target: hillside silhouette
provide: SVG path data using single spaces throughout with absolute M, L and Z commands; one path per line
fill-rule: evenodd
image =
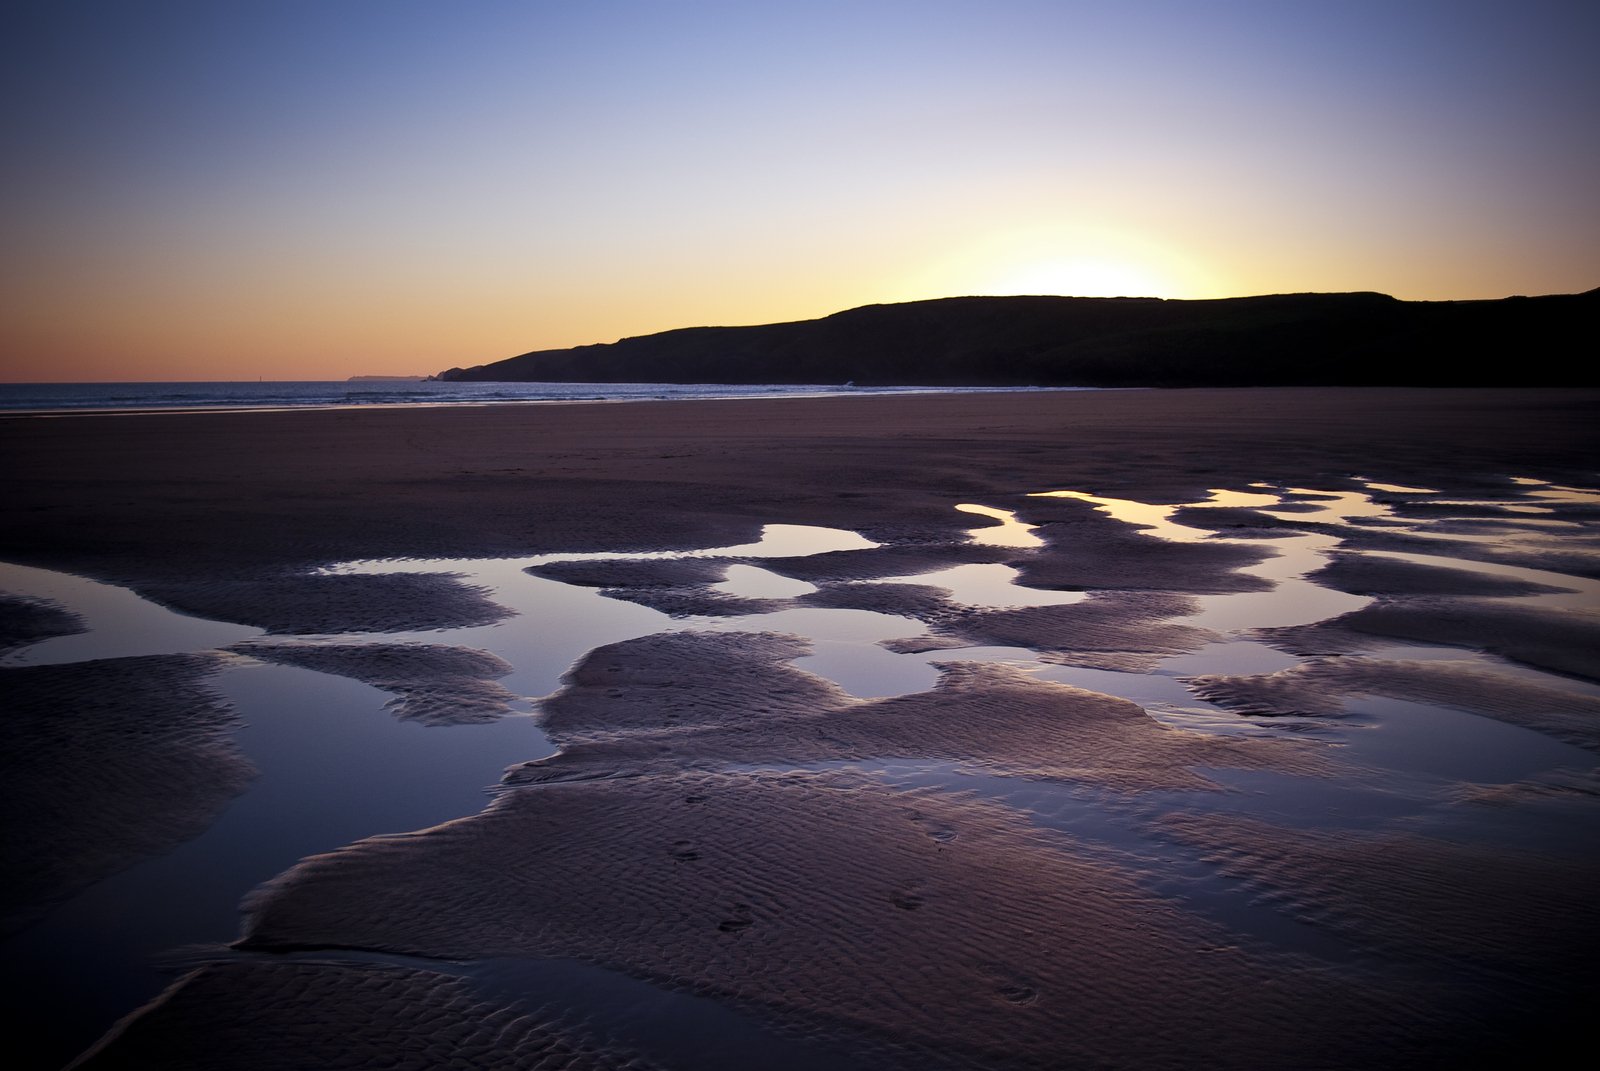
M 438 373 L 439 380 L 658 383 L 1133 387 L 1343 385 L 1595 386 L 1600 376 L 1584 342 L 1600 311 L 1600 289 L 1580 294 L 1449 302 L 1407 302 L 1376 293 L 1296 294 L 1212 300 L 1167 300 L 1154 298 L 960 297 L 859 307 L 814 320 L 754 326 L 684 328 L 602 344 L 530 352 L 489 364 Z

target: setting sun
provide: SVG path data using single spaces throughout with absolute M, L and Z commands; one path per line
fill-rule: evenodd
M 978 292 L 997 295 L 1052 295 L 1098 297 L 1182 297 L 1170 282 L 1155 272 L 1137 264 L 1093 257 L 1046 260 L 1020 265 L 1013 270 L 999 273 Z
M 1140 234 L 1069 225 L 1008 228 L 964 243 L 945 257 L 933 261 L 905 282 L 904 300 L 938 294 L 1193 298 L 1213 296 L 1210 280 L 1183 255 Z

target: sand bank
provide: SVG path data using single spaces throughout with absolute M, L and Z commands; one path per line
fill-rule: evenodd
M 17 597 L 0 594 L 0 654 L 51 637 L 72 635 L 82 631 L 83 623 L 79 618 L 58 605 L 46 600 Z
M 1313 972 L 1284 979 L 1216 931 L 1140 890 L 1132 875 L 1055 850 L 1006 808 L 932 794 L 910 795 L 846 776 L 684 774 L 548 786 L 507 796 L 482 816 L 403 841 L 375 842 L 303 864 L 259 906 L 244 944 L 254 950 L 343 945 L 449 958 L 504 954 L 573 956 L 765 1009 L 806 1034 L 825 1033 L 876 1054 L 876 1066 L 1068 1066 L 1111 1050 L 1138 1066 L 1178 1066 L 1196 1047 L 1232 1064 L 1338 1066 L 1356 1022 L 1362 1036 L 1400 1045 L 1400 1007 L 1356 985 Z M 1296 1022 L 1291 1008 L 1311 1003 L 1320 1010 L 1315 1022 Z M 1219 1002 L 1238 1014 L 1218 1017 Z
M 517 697 L 495 681 L 511 671 L 511 666 L 490 653 L 455 647 L 416 644 L 316 645 L 254 642 L 236 645 L 233 650 L 256 659 L 350 677 L 395 695 L 388 705 L 396 717 L 435 725 L 490 722 L 509 712 Z

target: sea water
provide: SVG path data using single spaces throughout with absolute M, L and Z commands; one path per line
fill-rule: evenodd
M 0 383 L 0 412 L 80 412 L 103 411 L 282 409 L 400 405 L 437 405 L 808 397 L 866 394 L 988 393 L 1033 390 L 1075 390 L 1095 388 L 856 387 L 852 385 L 531 383 L 465 382 L 401 379 L 374 379 L 338 381 L 176 382 L 128 383 Z

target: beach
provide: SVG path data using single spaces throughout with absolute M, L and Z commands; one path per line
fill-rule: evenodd
M 239 926 L 93 1050 L 82 1066 L 735 1067 L 1401 1067 L 1534 1058 L 1577 1030 L 1596 992 L 1600 730 L 1599 392 L 1354 388 L 1082 392 L 1 417 L 0 561 L 87 577 L 238 632 L 130 656 L 0 669 L 10 704 L 7 926 L 24 935 L 110 877 L 198 838 L 261 776 L 234 740 L 242 704 L 216 679 L 243 666 L 359 683 L 376 712 L 443 735 L 526 716 L 553 750 L 508 756 L 500 790 L 426 828 L 330 844 L 249 891 Z M 0 652 L 83 630 L 66 607 L 0 591 Z M 542 647 L 550 666 L 528 670 L 521 650 Z
M 905 525 L 951 533 L 965 526 L 948 505 L 969 497 L 1079 486 L 1131 497 L 1180 499 L 1224 479 L 1305 481 L 1384 469 L 1422 480 L 1447 475 L 1466 480 L 1534 466 L 1579 473 L 1592 466 L 1593 393 L 1575 391 L 1257 390 L 1152 391 L 688 403 L 54 418 L 0 423 L 0 446 L 10 465 L 3 549 L 11 558 L 134 578 L 367 557 L 660 548 L 746 539 L 764 522 L 814 523 L 870 532 Z

